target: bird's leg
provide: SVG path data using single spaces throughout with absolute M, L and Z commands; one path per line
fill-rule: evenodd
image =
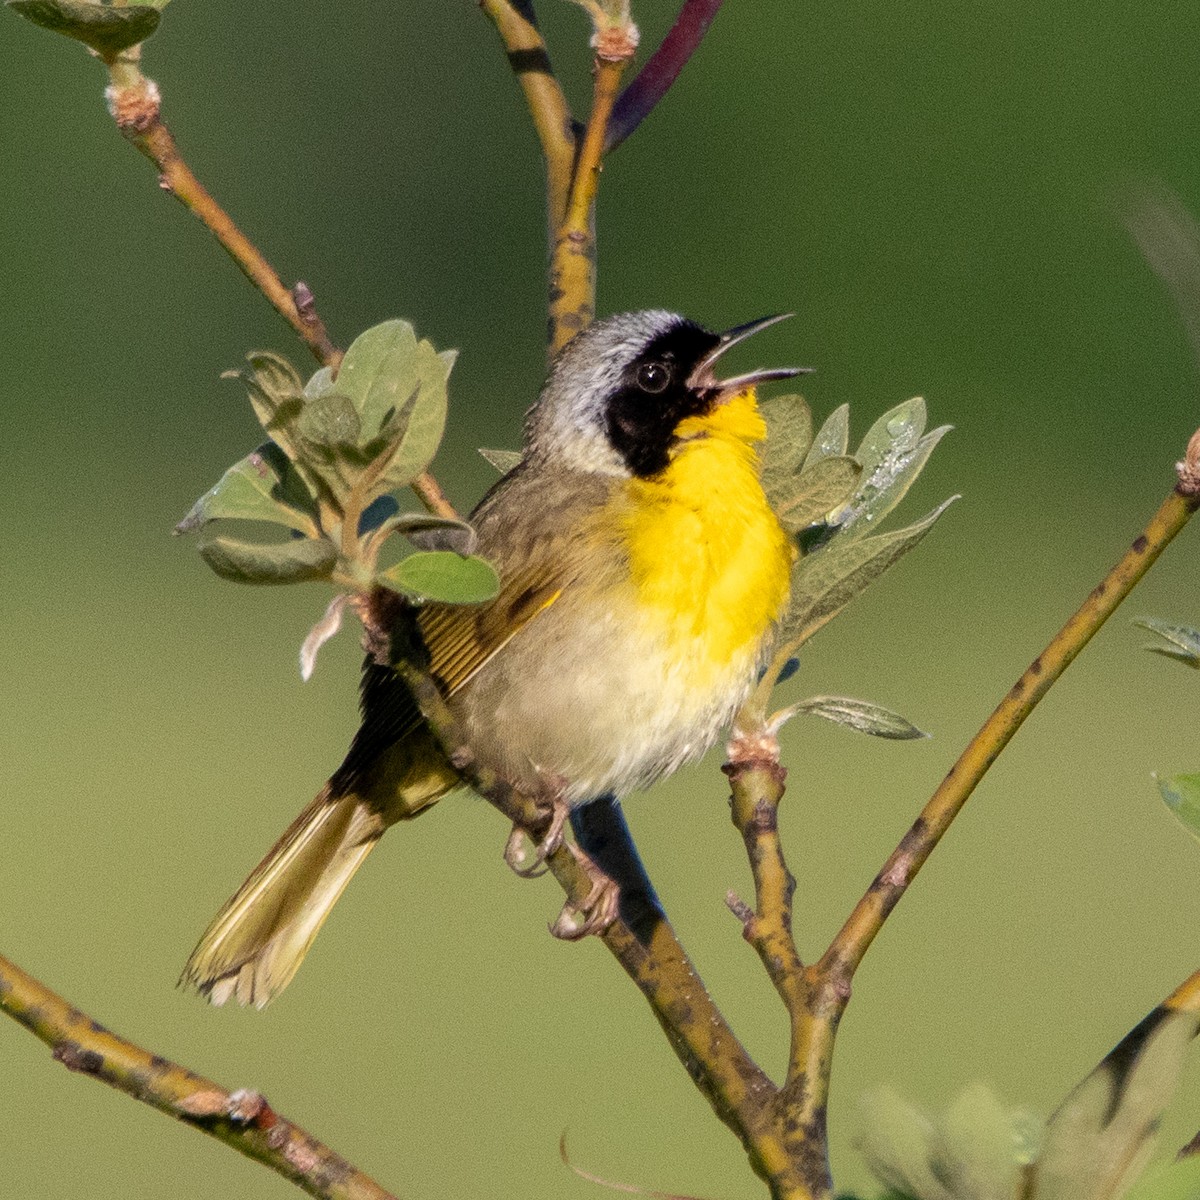
M 567 901 L 556 919 L 550 926 L 550 933 L 557 938 L 573 941 L 595 934 L 600 935 L 613 924 L 619 913 L 620 889 L 617 883 L 605 873 L 595 861 L 576 845 L 571 845 L 571 852 L 587 875 L 592 886 L 583 902 Z

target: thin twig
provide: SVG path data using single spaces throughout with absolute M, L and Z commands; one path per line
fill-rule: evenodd
M 607 134 L 606 151 L 611 151 L 623 142 L 662 99 L 702 41 L 724 0 L 685 0 L 678 17 L 663 41 L 615 103 Z
M 770 1183 L 776 1200 L 809 1200 L 813 1193 L 798 1178 L 775 1103 L 778 1089 L 745 1050 L 712 999 L 666 919 L 655 923 L 647 941 L 643 943 L 619 916 L 599 936 L 647 1000 L 678 1056 L 719 1117 L 740 1137 L 755 1171 Z M 394 665 L 414 695 L 425 718 L 463 780 L 536 841 L 550 824 L 545 805 L 520 793 L 512 784 L 476 761 L 463 736 L 460 725 L 432 678 L 409 661 L 401 660 Z M 568 844 L 561 844 L 545 858 L 548 867 L 574 906 L 584 906 L 594 884 Z
M 160 113 L 160 95 L 157 85 L 140 73 L 138 47 L 122 54 L 110 69 L 112 83 L 108 93 L 112 114 L 121 134 L 158 168 L 160 186 L 186 206 L 211 232 L 241 270 L 291 326 L 322 364 L 334 366 L 340 357 L 314 307 L 311 294 L 305 287 L 301 307 L 292 291 L 287 288 L 256 246 L 246 237 L 188 167 Z
M 0 957 L 0 1008 L 51 1048 L 54 1059 L 73 1071 L 98 1079 L 142 1102 L 192 1126 L 264 1164 L 311 1195 L 329 1200 L 397 1200 L 394 1196 L 325 1145 L 274 1111 L 259 1093 L 248 1091 L 229 1092 L 211 1081 L 127 1041 L 110 1032 L 4 958 Z
M 589 323 L 595 315 L 595 290 L 596 252 L 594 213 L 609 118 L 627 60 L 609 60 L 598 58 L 596 62 L 592 111 L 580 150 L 564 218 L 555 235 L 551 253 L 549 285 L 549 348 L 552 355 Z
M 158 168 L 160 187 L 174 196 L 208 228 L 238 267 L 289 324 L 320 363 L 336 371 L 344 352 L 333 344 L 318 313 L 311 289 L 302 280 L 289 290 L 263 255 L 207 190 L 184 161 L 173 136 L 161 117 L 161 100 L 158 86 L 140 72 L 140 45 L 119 55 L 110 66 L 111 85 L 108 94 L 112 114 L 121 134 Z M 420 474 L 410 486 L 429 511 L 451 519 L 459 517 L 433 476 L 427 471 Z
M 541 146 L 547 169 L 547 213 L 550 231 L 556 230 L 564 217 L 571 183 L 576 147 L 576 127 L 565 96 L 554 74 L 545 42 L 532 17 L 532 9 L 522 12 L 509 0 L 480 0 L 480 8 L 496 27 L 512 69 L 522 89 Z
M 1195 494 L 1185 495 L 1181 487 L 1175 488 L 1125 554 L 1020 677 L 968 745 L 900 843 L 893 852 L 821 960 L 822 969 L 845 980 L 846 986 L 886 919 L 993 762 L 1033 709 L 1193 515 L 1200 501 Z

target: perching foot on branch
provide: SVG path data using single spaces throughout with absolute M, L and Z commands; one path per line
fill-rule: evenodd
M 619 914 L 620 887 L 578 846 L 570 846 L 571 853 L 590 879 L 592 887 L 585 899 L 580 902 L 568 900 L 550 927 L 551 935 L 562 940 L 576 941 L 592 935 L 601 935 L 611 927 Z

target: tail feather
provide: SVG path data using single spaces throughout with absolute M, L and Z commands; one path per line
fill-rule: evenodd
M 388 825 L 377 809 L 355 794 L 334 796 L 328 784 L 296 819 L 208 927 L 184 968 L 180 983 L 192 986 L 218 1006 L 234 996 L 240 1004 L 263 1008 L 291 980 L 338 897 Z

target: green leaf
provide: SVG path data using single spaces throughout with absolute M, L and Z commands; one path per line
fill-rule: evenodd
M 1138 618 L 1131 623 L 1137 626 L 1146 629 L 1161 636 L 1169 645 L 1163 646 L 1154 644 L 1144 647 L 1150 651 L 1174 659 L 1194 668 L 1200 669 L 1200 632 L 1190 627 L 1173 625 L 1154 618 Z
M 249 400 L 260 423 L 272 440 L 295 462 L 299 456 L 295 435 L 295 426 L 303 410 L 302 382 L 298 374 L 287 360 L 270 352 L 253 352 L 246 357 L 250 369 L 224 372 L 222 378 L 239 378 L 247 388 Z
M 880 1086 L 865 1094 L 860 1101 L 860 1121 L 863 1131 L 858 1140 L 858 1145 L 872 1172 L 887 1186 L 915 1200 L 955 1200 L 932 1172 L 934 1129 L 929 1119 L 891 1087 Z
M 296 464 L 308 474 L 319 478 L 340 506 L 344 503 L 369 460 L 369 454 L 358 445 L 361 428 L 361 419 L 351 400 L 340 393 L 325 393 L 304 403 L 291 431 L 297 451 Z M 364 499 L 364 507 L 372 497 L 367 495 Z
M 521 452 L 495 449 L 480 449 L 479 452 L 486 461 L 502 474 L 507 474 L 516 468 L 521 462 L 523 457 Z
M 793 569 L 790 607 L 782 620 L 779 645 L 791 650 L 809 638 L 902 556 L 915 547 L 956 497 L 951 497 L 921 520 L 898 531 L 845 540 L 837 536 L 819 551 L 801 558 Z
M 303 394 L 306 399 L 312 399 L 324 395 L 333 390 L 334 384 L 333 373 L 330 367 L 326 366 L 321 368 L 312 375 L 303 388 Z
M 303 444 L 324 453 L 357 447 L 362 429 L 361 419 L 351 399 L 342 394 L 328 393 L 307 401 L 296 421 L 296 431 Z
M 328 578 L 336 565 L 337 555 L 333 545 L 325 539 L 303 538 L 281 543 L 253 544 L 223 537 L 218 537 L 201 545 L 198 551 L 217 576 L 236 582 L 269 585 L 286 584 Z
M 771 726 L 777 729 L 785 721 L 795 715 L 814 715 L 866 734 L 892 740 L 908 740 L 925 738 L 929 736 L 900 715 L 881 706 L 849 697 L 827 696 L 815 696 L 789 706 L 771 718 Z
M 825 519 L 852 498 L 863 469 L 854 458 L 839 455 L 823 457 L 797 475 L 775 486 L 773 504 L 781 524 L 790 532 L 795 533 Z
M 466 557 L 447 551 L 416 552 L 375 577 L 377 582 L 393 590 L 426 600 L 458 604 L 480 603 L 495 596 L 499 588 L 499 579 L 491 565 L 483 559 L 474 556 Z
M 1200 840 L 1200 774 L 1181 774 L 1165 779 L 1154 776 L 1162 798 L 1167 806 L 1188 832 Z
M 227 470 L 215 486 L 198 499 L 186 516 L 175 528 L 176 534 L 191 533 L 216 519 L 240 519 L 265 521 L 283 525 L 310 537 L 316 537 L 319 532 L 318 514 L 315 502 L 293 465 L 275 444 L 268 442 Z
M 406 485 L 429 464 L 440 442 L 444 428 L 447 403 L 447 381 L 456 354 L 450 350 L 439 354 L 427 340 L 418 341 L 412 326 L 404 320 L 390 320 L 365 331 L 348 349 L 337 376 L 337 389 L 350 398 L 362 418 L 363 438 L 369 440 L 380 436 L 394 414 L 406 412 L 401 441 L 392 454 L 383 479 L 389 489 Z
M 7 6 L 35 24 L 84 43 L 97 52 L 103 59 L 111 61 L 120 52 L 144 41 L 157 29 L 160 21 L 160 5 L 135 5 L 120 7 L 74 0 L 7 0 Z
M 920 397 L 900 405 L 881 416 L 868 432 L 854 456 L 863 466 L 862 485 L 851 503 L 851 511 L 842 526 L 847 529 L 858 522 L 879 523 L 900 502 L 924 467 L 940 440 L 951 427 L 943 426 L 922 437 L 926 419 L 925 403 Z
M 375 536 L 377 548 L 393 532 L 401 533 L 423 550 L 450 550 L 459 555 L 468 555 L 474 550 L 477 538 L 474 528 L 467 522 L 426 513 L 407 512 L 397 514 L 382 522 Z
M 786 492 L 812 444 L 813 432 L 811 412 L 804 398 L 798 394 L 784 394 L 759 401 L 759 410 L 767 426 L 767 438 L 760 451 L 762 485 L 772 506 L 778 508 L 777 494 Z
M 896 450 L 903 452 L 913 450 L 919 440 L 927 420 L 924 400 L 918 397 L 906 401 L 886 412 L 876 420 L 862 440 L 854 455 L 869 471 L 878 466 L 888 454 Z
M 848 449 L 849 435 L 849 406 L 844 404 L 835 409 L 826 419 L 817 433 L 805 458 L 802 469 L 807 469 L 824 457 L 845 455 Z
M 864 1127 L 859 1144 L 870 1167 L 879 1179 L 896 1192 L 920 1200 L 1014 1200 L 1019 1194 L 1021 1179 L 1037 1138 L 1036 1120 L 1020 1110 L 1007 1110 L 986 1084 L 976 1083 L 963 1090 L 936 1124 L 889 1087 L 879 1087 L 862 1098 L 861 1117 Z
M 1115 1198 L 1122 1197 L 1141 1173 L 1154 1147 L 1155 1133 L 1165 1109 L 1178 1088 L 1186 1053 L 1200 1023 L 1200 1014 L 1159 1007 L 1133 1029 L 1067 1097 L 1048 1122 L 1043 1147 L 1034 1167 L 1030 1200 L 1077 1200 L 1094 1197 Z

